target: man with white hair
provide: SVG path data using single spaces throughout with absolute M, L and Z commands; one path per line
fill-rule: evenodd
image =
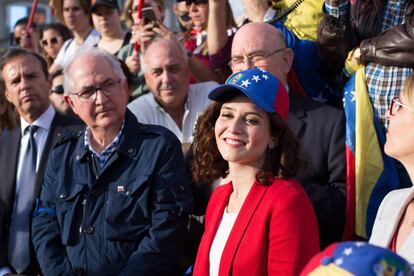
M 219 84 L 212 82 L 205 82 L 189 85 L 190 77 L 190 71 L 188 67 L 188 58 L 183 49 L 176 41 L 167 39 L 157 39 L 149 45 L 144 54 L 144 74 L 147 85 L 151 92 L 131 102 L 128 107 L 134 114 L 137 118 L 139 122 L 164 126 L 173 132 L 178 138 L 183 145 L 183 151 L 186 152 L 187 147 L 193 137 L 195 124 L 199 114 L 203 112 L 210 103 L 206 95 Z
M 87 127 L 82 132 L 64 137 L 56 146 L 51 154 L 41 195 L 34 216 L 32 225 L 33 241 L 42 271 L 46 275 L 70 275 L 74 274 L 99 275 L 177 275 L 181 244 L 185 235 L 187 216 L 192 210 L 192 199 L 179 142 L 174 135 L 162 127 L 139 124 L 135 117 L 126 108 L 128 97 L 127 83 L 118 60 L 110 54 L 97 49 L 87 49 L 74 56 L 65 69 L 65 98 L 73 110 L 85 123 Z

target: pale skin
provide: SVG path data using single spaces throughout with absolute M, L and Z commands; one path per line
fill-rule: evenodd
M 389 125 L 387 135 L 387 141 L 385 145 L 385 153 L 395 158 L 403 164 L 409 175 L 412 182 L 414 179 L 414 151 L 412 150 L 414 133 L 411 127 L 414 122 L 414 110 L 409 108 L 413 108 L 413 100 L 410 101 L 405 92 L 400 95 L 400 102 L 408 107 L 399 107 L 399 109 L 394 115 L 390 115 L 389 110 L 386 114 L 386 116 L 389 121 Z M 396 246 L 397 252 L 404 244 L 408 237 L 414 230 L 414 200 L 412 200 L 406 207 L 405 211 L 401 219 L 401 223 L 398 232 Z
M 238 96 L 223 104 L 220 115 L 215 124 L 215 132 L 216 142 L 220 153 L 229 166 L 229 174 L 227 179 L 231 179 L 233 187 L 233 191 L 230 196 L 227 208 L 227 212 L 232 213 L 237 213 L 241 208 L 255 180 L 256 175 L 260 169 L 264 161 L 267 148 L 275 146 L 274 139 L 270 134 L 270 121 L 268 116 L 264 111 L 260 109 L 245 96 Z

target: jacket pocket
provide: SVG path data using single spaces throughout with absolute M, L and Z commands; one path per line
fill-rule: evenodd
M 109 187 L 105 222 L 104 229 L 105 237 L 110 240 L 127 241 L 136 241 L 141 239 L 149 228 L 151 222 L 148 207 L 149 206 L 148 197 L 150 182 L 149 175 L 139 175 L 134 178 L 112 184 Z
M 77 183 L 67 189 L 60 189 L 57 193 L 56 208 L 57 212 L 57 216 L 60 228 L 62 240 L 62 244 L 72 246 L 78 243 L 80 239 L 80 231 L 82 223 L 83 217 L 83 209 L 85 205 L 86 201 L 83 191 L 84 185 Z

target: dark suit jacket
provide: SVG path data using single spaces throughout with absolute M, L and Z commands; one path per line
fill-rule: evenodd
M 290 95 L 290 109 L 288 121 L 288 126 L 297 136 L 301 142 L 302 148 L 302 153 L 307 165 L 298 175 L 295 179 L 299 181 L 306 191 L 314 207 L 319 226 L 320 240 L 322 248 L 331 243 L 342 239 L 345 220 L 346 165 L 345 152 L 345 132 L 344 113 L 338 109 L 334 108 L 330 106 L 321 104 L 300 96 L 291 90 Z
M 13 209 L 14 203 L 15 187 L 21 136 L 21 130 L 18 126 L 16 129 L 5 133 L 0 138 L 0 200 L 0 206 L 3 210 L 0 210 L 0 267 L 10 266 L 8 262 L 7 252 L 8 248 L 8 239 L 10 220 Z M 70 130 L 80 130 L 81 122 L 74 118 L 61 115 L 56 112 L 55 116 L 52 122 L 44 148 L 43 154 L 39 166 L 35 182 L 35 192 L 33 196 L 34 201 L 39 194 L 42 184 L 50 150 L 51 150 L 55 142 L 61 137 L 63 132 Z M 28 268 L 23 274 L 39 274 L 41 273 L 37 263 L 36 256 L 31 245 L 31 262 Z

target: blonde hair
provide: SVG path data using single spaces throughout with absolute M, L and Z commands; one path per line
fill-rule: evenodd
M 414 107 L 414 71 L 405 81 L 403 90 L 401 94 L 410 101 L 412 107 L 413 105 Z

